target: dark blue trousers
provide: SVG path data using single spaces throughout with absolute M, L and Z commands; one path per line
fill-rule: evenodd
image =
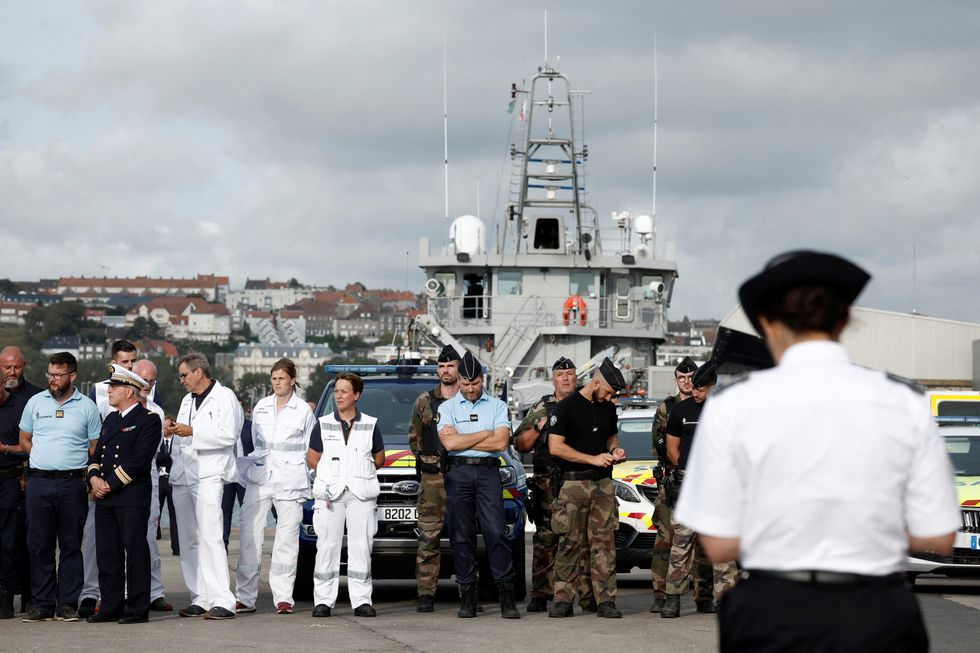
M 504 536 L 505 522 L 502 494 L 502 485 L 497 467 L 461 465 L 450 465 L 445 475 L 447 499 L 447 510 L 456 579 L 460 585 L 469 585 L 477 582 L 477 519 L 481 527 L 492 576 L 496 582 L 512 582 L 514 575 L 511 549 Z
M 229 543 L 233 512 L 236 498 L 240 508 L 243 502 L 245 491 L 245 487 L 237 483 L 228 483 L 223 486 L 222 502 L 223 524 L 223 538 L 226 551 Z
M 26 540 L 25 499 L 20 489 L 20 478 L 0 478 L 0 590 L 16 594 L 20 594 L 29 589 L 29 579 L 25 588 L 22 571 L 28 567 Z
M 98 564 L 102 614 L 114 617 L 147 617 L 150 604 L 150 556 L 146 533 L 146 527 L 150 511 L 148 498 L 145 505 L 133 506 L 106 506 L 97 501 L 95 508 L 96 552 Z
M 53 615 L 56 607 L 68 605 L 76 608 L 83 582 L 83 567 L 81 547 L 88 506 L 85 481 L 81 479 L 50 479 L 34 476 L 29 479 L 27 486 L 27 539 L 31 562 L 32 590 L 35 605 Z M 55 557 L 56 546 L 60 555 L 56 568 Z

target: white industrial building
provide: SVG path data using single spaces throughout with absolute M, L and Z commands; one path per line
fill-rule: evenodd
M 870 368 L 879 369 L 910 379 L 929 388 L 968 388 L 979 389 L 976 356 L 980 349 L 980 324 L 962 322 L 915 314 L 899 313 L 852 306 L 850 322 L 840 338 L 853 362 Z M 757 334 L 738 305 L 721 322 L 721 326 L 748 333 Z

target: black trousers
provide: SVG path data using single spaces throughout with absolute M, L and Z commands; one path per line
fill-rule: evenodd
M 26 498 L 20 487 L 20 478 L 2 478 L 0 482 L 0 591 L 30 596 L 29 558 L 26 541 Z
M 750 576 L 724 595 L 719 613 L 720 647 L 721 652 L 818 652 L 822 653 L 925 652 L 929 647 L 927 634 L 917 600 L 900 579 L 856 585 L 811 584 L 779 579 Z
M 159 480 L 159 498 L 161 515 L 163 508 L 165 502 L 168 508 L 170 540 L 172 553 L 178 556 L 180 549 L 178 535 L 178 528 L 176 516 L 176 511 L 173 503 L 171 487 L 169 483 L 169 476 L 161 476 Z M 157 536 L 160 540 L 160 528 L 158 523 L 158 534 Z
M 445 474 L 445 482 L 447 498 L 447 510 L 456 579 L 460 585 L 468 585 L 476 582 L 478 573 L 477 552 L 477 519 L 481 527 L 492 576 L 496 582 L 513 582 L 514 573 L 511 550 L 504 536 L 505 522 L 500 475 L 497 467 L 459 465 L 450 465 Z
M 27 538 L 31 561 L 31 585 L 35 605 L 51 615 L 57 606 L 76 606 L 82 587 L 84 574 L 81 548 L 84 526 L 88 511 L 88 501 L 84 479 L 51 479 L 34 476 L 29 479 L 27 486 Z M 56 547 L 59 553 L 57 568 L 55 562 Z
M 237 500 L 239 507 L 242 507 L 245 491 L 245 487 L 237 483 L 228 483 L 223 486 L 222 502 L 223 524 L 223 539 L 226 551 L 229 544 L 230 534 L 235 501 Z
M 114 617 L 144 617 L 148 615 L 150 602 L 150 554 L 145 532 L 150 511 L 148 500 L 145 506 L 106 506 L 97 501 L 95 508 L 96 556 L 98 564 L 102 615 Z

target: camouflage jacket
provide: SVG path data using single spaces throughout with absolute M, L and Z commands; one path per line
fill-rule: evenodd
M 533 464 L 536 469 L 550 468 L 554 466 L 554 460 L 548 449 L 547 436 L 549 425 L 547 421 L 558 402 L 553 393 L 544 396 L 530 408 L 515 432 L 517 435 L 534 426 L 542 417 L 546 418 L 545 425 L 533 448 Z
M 418 397 L 413 407 L 408 433 L 408 443 L 410 449 L 417 457 L 423 437 L 427 429 L 435 428 L 435 422 L 438 412 L 438 405 L 445 400 L 441 395 L 441 383 L 432 391 L 423 393 Z M 433 395 L 437 401 L 433 403 Z
M 677 396 L 669 396 L 659 403 L 656 409 L 656 414 L 653 421 L 652 432 L 652 440 L 653 452 L 657 455 L 660 465 L 666 469 L 670 467 L 666 445 L 666 432 L 669 414 L 671 409 L 677 404 Z

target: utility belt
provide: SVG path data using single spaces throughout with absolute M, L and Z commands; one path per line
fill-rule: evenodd
M 904 574 L 896 573 L 880 576 L 863 575 L 859 574 L 818 570 L 793 570 L 789 571 L 777 570 L 742 570 L 741 575 L 743 580 L 752 577 L 778 579 L 807 584 L 828 585 L 841 587 L 846 586 L 855 586 L 878 585 L 899 584 L 904 582 Z
M 598 469 L 594 470 L 562 471 L 562 479 L 565 481 L 581 481 L 585 480 L 594 481 L 599 481 L 607 478 L 611 478 L 610 470 L 606 469 Z
M 79 479 L 85 478 L 85 469 L 67 470 L 42 470 L 30 468 L 28 472 L 28 476 L 34 478 L 42 478 L 56 480 Z
M 416 457 L 416 466 L 419 473 L 432 474 L 442 474 L 445 470 L 444 455 L 427 453 L 426 454 L 420 453 Z M 432 458 L 436 458 L 436 462 L 430 462 L 423 459 L 425 457 Z
M 500 460 L 496 457 L 476 457 L 454 456 L 448 456 L 448 465 L 455 465 L 481 466 L 490 467 L 500 467 Z

